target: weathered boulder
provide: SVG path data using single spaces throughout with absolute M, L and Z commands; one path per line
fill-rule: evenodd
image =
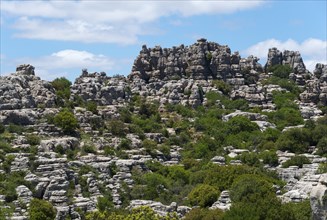
M 289 65 L 293 70 L 295 74 L 302 74 L 307 73 L 303 60 L 299 52 L 297 51 L 292 51 L 286 50 L 282 53 L 276 48 L 270 48 L 268 52 L 268 55 L 267 62 L 265 66 L 266 71 L 269 67 L 276 65 Z
M 319 183 L 314 187 L 313 188 L 310 195 L 310 201 L 311 207 L 313 214 L 313 220 L 326 220 L 327 214 L 327 174 L 322 174 L 319 180 Z
M 82 100 L 87 101 L 94 101 L 101 105 L 111 105 L 116 104 L 123 103 L 129 98 L 130 94 L 129 88 L 125 78 L 120 76 L 118 77 L 107 77 L 105 73 L 89 73 L 85 70 L 83 70 L 82 75 L 74 81 L 76 82 L 71 86 L 71 99 L 76 101 L 79 96 Z
M 0 77 L 0 110 L 4 110 L 26 108 L 46 107 L 50 107 L 55 106 L 55 102 L 56 98 L 55 92 L 52 86 L 49 82 L 42 80 L 34 75 L 34 67 L 30 65 L 21 65 L 17 67 L 17 72 L 8 76 Z

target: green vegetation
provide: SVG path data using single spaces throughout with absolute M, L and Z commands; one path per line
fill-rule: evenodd
M 32 220 L 53 220 L 56 216 L 56 212 L 52 205 L 48 202 L 44 200 L 36 199 L 32 199 L 30 204 L 29 211 L 29 219 Z
M 24 185 L 28 187 L 31 191 L 32 189 L 32 187 L 30 183 L 23 179 L 25 178 L 26 173 L 21 171 L 16 171 L 18 172 L 13 172 L 1 173 L 0 176 L 0 193 L 1 195 L 5 195 L 5 200 L 8 204 L 9 203 L 17 199 L 16 188 L 16 187 L 20 185 Z M 9 159 L 12 160 L 12 159 L 13 158 Z
M 209 185 L 203 184 L 199 184 L 189 193 L 188 197 L 189 201 L 192 206 L 198 206 L 202 207 L 202 208 L 211 206 L 217 200 L 220 193 L 219 192 L 215 187 Z
M 78 122 L 73 113 L 67 109 L 62 109 L 59 113 L 54 116 L 54 124 L 62 129 L 65 133 L 69 134 L 73 133 L 78 126 Z
M 91 111 L 93 114 L 97 114 L 98 113 L 97 108 L 97 103 L 94 101 L 90 101 L 86 103 L 86 109 L 87 111 Z
M 198 208 L 194 208 L 189 212 L 187 213 L 184 219 L 187 220 L 221 220 L 224 215 L 224 212 L 218 209 L 208 210 L 210 209 Z
M 56 91 L 57 98 L 56 103 L 59 106 L 64 106 L 67 101 L 68 103 L 68 101 L 70 97 L 70 90 L 71 82 L 67 79 L 64 77 L 59 77 L 61 78 L 57 78 L 51 82 L 51 84 L 54 88 Z
M 119 211 L 115 212 L 93 212 L 86 215 L 86 220 L 95 220 L 93 219 L 100 220 L 177 220 L 178 218 L 176 214 L 169 215 L 164 217 L 157 214 L 150 208 L 145 206 L 146 207 L 139 207 L 132 210 L 130 214 L 123 213 L 119 213 Z
M 292 72 L 292 68 L 288 65 L 276 65 L 269 67 L 267 70 L 267 72 L 271 72 L 274 74 L 272 75 L 276 77 L 288 79 L 289 78 L 289 74 Z
M 307 157 L 303 156 L 296 156 L 292 157 L 288 160 L 282 164 L 282 167 L 286 168 L 290 166 L 297 166 L 301 168 L 303 167 L 303 164 L 309 164 L 311 163 L 309 159 Z

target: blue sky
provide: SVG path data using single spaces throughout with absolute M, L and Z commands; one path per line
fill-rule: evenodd
M 159 45 L 166 47 L 176 46 L 181 44 L 188 45 L 193 44 L 197 39 L 202 37 L 220 44 L 229 46 L 232 51 L 239 51 L 242 57 L 254 55 L 260 58 L 260 62 L 264 65 L 269 47 L 276 47 L 281 50 L 287 49 L 300 51 L 308 69 L 312 70 L 317 62 L 327 63 L 327 4 L 325 0 L 299 1 L 244 1 L 148 1 L 109 1 L 102 0 L 76 1 L 10 1 L 0 0 L 1 24 L 1 42 L 0 47 L 1 75 L 6 75 L 15 71 L 17 64 L 30 63 L 36 67 L 36 74 L 43 79 L 50 80 L 63 75 L 72 81 L 79 76 L 82 68 L 86 68 L 91 72 L 99 72 L 104 71 L 109 75 L 119 74 L 128 75 L 133 65 L 133 61 L 138 54 L 143 44 L 152 47 Z

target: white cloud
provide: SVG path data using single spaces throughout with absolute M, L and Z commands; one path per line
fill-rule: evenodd
M 29 63 L 35 66 L 36 75 L 41 77 L 42 79 L 51 80 L 57 77 L 68 76 L 68 70 L 78 69 L 80 70 L 81 68 L 94 69 L 98 71 L 104 71 L 106 72 L 114 67 L 115 61 L 110 58 L 100 54 L 95 54 L 85 51 L 72 50 L 66 49 L 68 50 L 62 50 L 51 54 L 51 55 L 41 57 L 33 58 L 29 58 L 31 57 L 17 59 L 15 62 L 16 64 Z M 80 74 L 79 72 L 74 74 Z M 72 77 L 75 78 L 76 76 Z
M 298 51 L 300 52 L 307 69 L 311 71 L 314 70 L 316 63 L 327 63 L 327 42 L 319 39 L 309 38 L 302 42 L 298 42 L 292 39 L 289 39 L 285 41 L 281 41 L 274 39 L 269 39 L 258 43 L 250 47 L 241 53 L 247 55 L 253 55 L 258 57 L 262 60 L 266 60 L 269 48 L 276 47 L 281 51 L 288 50 Z
M 183 17 L 205 14 L 224 14 L 254 8 L 263 4 L 264 0 L 252 1 L 187 1 L 187 5 L 185 1 L 135 1 L 131 0 L 129 1 L 6 1 L 2 2 L 1 10 L 7 15 L 15 16 L 15 21 L 13 27 L 18 30 L 16 36 L 25 38 L 87 42 L 103 42 L 112 43 L 131 44 L 136 42 L 139 35 L 155 33 L 157 32 L 149 30 L 150 24 L 162 17 L 166 17 L 172 15 Z

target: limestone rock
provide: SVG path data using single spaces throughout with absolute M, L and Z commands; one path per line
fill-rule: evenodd
M 313 219 L 316 220 L 326 220 L 327 214 L 327 199 L 326 201 L 327 195 L 327 174 L 322 174 L 319 180 L 319 182 L 312 190 L 310 196 L 310 201 L 311 207 L 313 214 Z
M 55 92 L 53 88 L 50 83 L 40 79 L 34 75 L 34 67 L 29 65 L 22 65 L 17 67 L 17 72 L 8 76 L 0 77 L 0 110 L 5 110 L 27 108 L 35 108 L 39 106 L 47 107 L 51 107 L 55 105 L 55 101 L 56 97 Z

